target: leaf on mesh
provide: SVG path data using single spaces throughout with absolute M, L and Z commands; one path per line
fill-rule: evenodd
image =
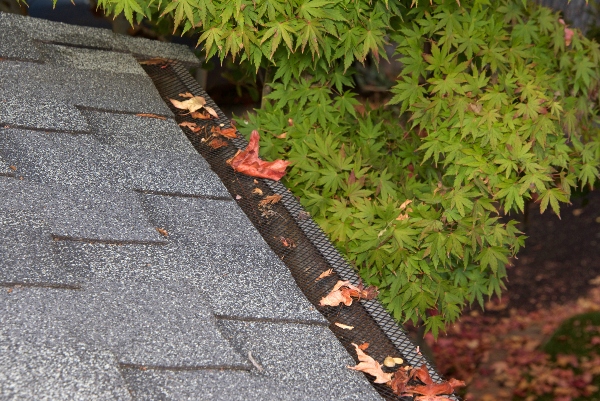
M 288 161 L 278 160 L 271 162 L 261 160 L 258 155 L 259 147 L 258 149 L 259 136 L 258 131 L 254 130 L 251 135 L 250 141 L 248 146 L 244 151 L 240 151 L 231 159 L 228 162 L 235 171 L 251 176 L 275 180 L 279 180 L 285 175 L 285 171 L 289 163 Z
M 353 367 L 347 366 L 350 369 L 360 371 L 368 374 L 375 377 L 375 383 L 385 383 L 389 382 L 392 378 L 392 373 L 387 373 L 383 372 L 381 363 L 380 364 L 371 357 L 363 352 L 357 344 L 352 343 L 356 350 L 358 359 L 360 363 Z

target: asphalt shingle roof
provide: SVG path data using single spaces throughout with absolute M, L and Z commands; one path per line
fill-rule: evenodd
M 354 362 L 328 328 L 328 323 L 308 302 L 279 258 L 275 255 L 174 121 L 173 115 L 134 56 L 173 58 L 185 63 L 198 62 L 192 53 L 182 46 L 120 36 L 105 30 L 79 27 L 0 13 L 0 399 L 28 400 L 381 400 L 363 375 L 345 368 Z M 168 118 L 164 120 L 136 116 L 140 113 L 154 113 Z M 168 237 L 158 234 L 157 227 L 168 231 Z

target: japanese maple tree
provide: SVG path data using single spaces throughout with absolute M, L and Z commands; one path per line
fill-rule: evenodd
M 263 107 L 237 126 L 245 136 L 258 129 L 264 158 L 290 160 L 290 172 L 283 179 L 368 284 L 380 288 L 379 298 L 399 321 L 421 321 L 435 333 L 459 317 L 462 309 L 475 301 L 483 306 L 485 296 L 501 293 L 507 265 L 526 239 L 517 228 L 514 213 L 524 210 L 528 201 L 537 201 L 542 212 L 548 209 L 557 214 L 576 187 L 593 186 L 597 179 L 600 150 L 597 125 L 600 47 L 563 24 L 558 14 L 544 7 L 515 0 L 432 1 L 370 0 L 186 0 L 171 1 L 125 0 L 99 0 L 98 5 L 111 15 L 123 13 L 131 23 L 147 18 L 168 22 L 177 33 L 195 32 L 206 56 L 232 60 L 265 80 Z M 386 59 L 385 42 L 393 43 L 403 68 L 392 89 L 393 96 L 387 106 L 371 107 L 358 114 L 354 80 L 356 63 L 382 63 Z

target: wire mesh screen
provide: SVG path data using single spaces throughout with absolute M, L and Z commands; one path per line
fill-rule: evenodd
M 435 382 L 443 380 L 431 364 L 419 353 L 414 345 L 377 300 L 353 302 L 351 306 L 332 307 L 319 305 L 319 301 L 328 294 L 338 280 L 348 280 L 355 285 L 359 283 L 359 277 L 339 253 L 289 190 L 282 183 L 266 179 L 258 179 L 235 172 L 227 162 L 240 149 L 245 149 L 248 143 L 240 134 L 225 146 L 213 148 L 206 139 L 210 136 L 212 127 L 228 128 L 232 126 L 230 122 L 189 73 L 184 66 L 176 62 L 166 62 L 162 65 L 156 64 L 142 65 L 168 106 L 172 108 L 178 123 L 193 122 L 200 128 L 197 132 L 187 128 L 182 128 L 196 149 L 207 161 L 213 170 L 220 178 L 230 193 L 273 250 L 288 267 L 297 284 L 309 300 L 330 322 L 330 328 L 350 354 L 356 359 L 356 353 L 352 344 L 370 343 L 366 353 L 380 362 L 388 356 L 404 358 L 405 364 L 416 367 L 426 363 Z M 178 95 L 185 92 L 204 97 L 208 105 L 220 115 L 218 119 L 197 120 L 175 108 L 168 99 L 181 99 Z M 411 400 L 413 397 L 400 397 L 394 394 L 388 386 L 374 383 L 371 375 L 366 375 L 382 397 L 388 400 Z M 266 196 L 275 194 L 282 196 L 280 201 L 267 207 L 258 204 Z M 316 278 L 329 269 L 333 269 L 334 274 L 319 280 Z M 336 322 L 355 327 L 351 331 L 336 326 Z M 455 395 L 452 399 L 459 400 Z

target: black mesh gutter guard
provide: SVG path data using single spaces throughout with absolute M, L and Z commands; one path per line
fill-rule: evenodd
M 355 302 L 349 307 L 319 307 L 319 300 L 327 295 L 338 280 L 348 280 L 355 285 L 359 283 L 359 277 L 331 243 L 324 233 L 312 219 L 289 190 L 279 182 L 266 179 L 258 179 L 234 172 L 226 161 L 234 156 L 238 149 L 245 149 L 248 143 L 238 132 L 238 138 L 232 140 L 229 146 L 213 149 L 203 139 L 210 135 L 210 128 L 214 126 L 231 127 L 231 123 L 198 83 L 193 78 L 184 65 L 177 61 L 166 61 L 160 64 L 141 64 L 152 80 L 165 102 L 175 114 L 177 123 L 194 122 L 203 129 L 196 133 L 187 128 L 183 129 L 196 150 L 205 158 L 238 204 L 255 226 L 272 249 L 289 269 L 297 284 L 309 300 L 330 322 L 329 327 L 349 353 L 357 360 L 353 344 L 369 343 L 367 353 L 379 362 L 388 356 L 402 357 L 407 365 L 418 367 L 426 363 L 433 380 L 438 383 L 443 379 L 430 362 L 419 353 L 417 348 L 377 300 Z M 177 95 L 185 92 L 204 97 L 208 105 L 219 114 L 219 119 L 201 120 L 193 119 L 174 107 L 169 99 L 183 100 Z M 400 397 L 394 394 L 388 386 L 374 383 L 371 375 L 365 375 L 385 400 L 411 400 L 413 397 Z M 278 194 L 283 198 L 268 209 L 259 209 L 258 202 L 268 195 Z M 315 281 L 320 274 L 333 267 L 334 275 Z M 354 330 L 345 330 L 333 324 L 337 322 L 353 326 Z M 257 187 L 263 192 L 260 196 L 253 192 Z M 450 399 L 459 400 L 458 396 L 452 395 Z

